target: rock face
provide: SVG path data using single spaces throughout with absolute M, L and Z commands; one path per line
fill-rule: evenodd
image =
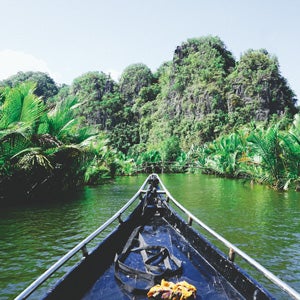
M 288 86 L 285 79 L 280 75 L 278 62 L 276 58 L 270 56 L 267 51 L 263 50 L 256 51 L 252 50 L 248 51 L 241 57 L 240 61 L 236 63 L 232 55 L 225 47 L 222 41 L 216 37 L 207 37 L 198 39 L 189 40 L 176 48 L 169 77 L 169 90 L 165 100 L 171 116 L 177 116 L 182 115 L 197 120 L 203 119 L 207 114 L 216 113 L 220 110 L 227 113 L 231 113 L 241 108 L 248 107 L 249 117 L 259 121 L 266 120 L 273 114 L 282 114 L 287 110 L 293 114 L 296 112 L 294 94 Z
M 270 56 L 266 50 L 249 50 L 242 56 L 235 69 L 228 77 L 228 91 L 227 95 L 228 109 L 229 114 L 243 107 L 247 107 L 252 118 L 259 121 L 267 120 L 273 114 L 282 115 L 286 110 L 292 114 L 296 113 L 294 93 L 292 91 L 288 86 L 286 80 L 280 75 L 278 60 L 274 57 Z
M 147 87 L 151 84 L 153 80 L 153 76 L 151 71 L 146 65 L 139 63 L 133 64 L 127 67 L 124 71 L 121 76 L 119 86 L 120 84 L 120 92 L 126 103 L 130 105 L 133 105 L 140 92 L 142 88 Z
M 159 92 L 153 104 L 156 110 L 149 110 L 153 117 L 145 116 L 141 119 L 142 127 L 147 121 L 149 132 L 149 141 L 154 141 L 158 132 L 165 132 L 162 136 L 175 135 L 184 143 L 183 147 L 187 148 L 194 143 L 200 143 L 215 138 L 225 127 L 229 130 L 233 127 L 253 121 L 261 121 L 268 120 L 272 114 L 280 115 L 287 111 L 292 114 L 296 113 L 294 94 L 287 84 L 286 80 L 281 76 L 277 59 L 269 55 L 266 50 L 250 50 L 240 57 L 240 61 L 235 61 L 231 52 L 227 50 L 223 42 L 217 37 L 208 36 L 196 39 L 191 39 L 176 47 L 172 61 L 165 64 L 157 71 Z M 140 111 L 147 111 L 143 107 Z M 148 109 L 150 104 L 146 104 Z
M 208 114 L 218 110 L 227 110 L 225 97 L 226 77 L 235 65 L 235 62 L 231 53 L 227 51 L 222 41 L 216 37 L 205 37 L 198 39 L 191 39 L 176 48 L 169 77 L 169 90 L 165 100 L 172 116 L 177 116 L 182 115 L 195 120 L 200 120 Z
M 117 88 L 118 88 L 111 78 L 102 72 L 89 72 L 73 80 L 70 90 L 70 94 L 78 99 L 81 104 L 80 108 L 80 116 L 83 116 L 88 124 L 95 124 L 99 125 L 101 129 L 109 129 L 116 124 L 115 116 L 121 108 L 122 105 L 121 100 L 116 93 Z
M 76 97 L 80 103 L 80 116 L 86 119 L 88 124 L 97 124 L 100 129 L 109 131 L 115 144 L 127 144 L 121 141 L 129 140 L 128 147 L 118 146 L 125 153 L 132 144 L 139 143 L 150 145 L 156 143 L 158 138 L 163 141 L 175 135 L 185 150 L 190 148 L 193 143 L 197 145 L 215 138 L 220 134 L 251 121 L 264 121 L 269 119 L 273 114 L 280 115 L 286 112 L 295 114 L 297 110 L 295 106 L 296 100 L 285 79 L 281 76 L 277 59 L 269 54 L 266 50 L 249 50 L 242 55 L 239 61 L 236 61 L 219 37 L 209 36 L 198 38 L 190 39 L 176 47 L 172 60 L 163 64 L 154 75 L 146 65 L 141 63 L 129 65 L 124 71 L 118 84 L 105 74 L 101 72 L 89 72 L 75 79 L 69 89 L 70 95 Z M 129 132 L 125 138 L 123 132 Z M 133 135 L 135 139 L 131 141 Z

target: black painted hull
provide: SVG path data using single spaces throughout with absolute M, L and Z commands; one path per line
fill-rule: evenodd
M 147 295 L 133 295 L 125 291 L 116 280 L 114 274 L 114 260 L 116 253 L 120 253 L 132 232 L 138 226 L 142 226 L 142 235 L 148 244 L 165 246 L 178 258 L 183 262 L 183 273 L 170 280 L 175 281 L 186 280 L 197 288 L 197 299 L 273 299 L 271 295 L 257 282 L 232 262 L 203 236 L 197 232 L 182 219 L 164 200 L 161 208 L 157 213 L 157 208 L 150 206 L 143 210 L 143 201 L 138 205 L 128 219 L 121 224 L 87 257 L 77 265 L 63 278 L 57 284 L 46 296 L 45 299 L 128 299 L 147 299 Z M 132 258 L 133 265 L 138 263 Z

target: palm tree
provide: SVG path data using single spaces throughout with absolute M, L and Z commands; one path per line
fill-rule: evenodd
M 300 114 L 295 115 L 293 124 L 289 131 L 282 136 L 283 159 L 287 180 L 284 186 L 284 189 L 287 189 L 290 182 L 295 182 L 297 185 L 297 190 L 300 183 Z
M 249 154 L 252 159 L 253 163 L 256 167 L 262 167 L 263 173 L 260 172 L 263 181 L 265 181 L 270 185 L 277 189 L 283 188 L 284 184 L 284 173 L 283 150 L 281 144 L 282 136 L 279 131 L 278 124 L 270 127 L 266 130 L 262 129 L 258 129 L 250 134 L 248 138 L 248 141 L 252 147 L 251 151 Z
M 0 184 L 6 186 L 12 178 L 16 167 L 15 162 L 17 160 L 12 158 L 26 149 L 33 146 L 31 139 L 32 134 L 36 132 L 40 120 L 45 113 L 45 107 L 43 101 L 34 94 L 35 84 L 27 82 L 13 88 L 5 88 L 2 92 L 3 104 L 0 108 L 0 158 Z
M 63 103 L 59 103 L 55 109 L 48 114 L 41 98 L 37 97 L 34 93 L 35 84 L 30 83 L 24 83 L 13 88 L 5 88 L 2 94 L 4 101 L 0 109 L 0 184 L 7 190 L 16 190 L 14 185 L 18 184 L 21 197 L 31 194 L 39 189 L 41 190 L 48 186 L 55 184 L 60 187 L 71 186 L 70 182 L 76 181 L 81 174 L 76 168 L 81 169 L 80 163 L 84 156 L 83 151 L 78 148 L 70 146 L 64 146 L 62 140 L 66 142 L 70 139 L 82 141 L 82 136 L 87 137 L 87 130 L 83 130 L 78 126 L 79 122 L 74 119 L 74 108 L 76 103 L 74 99 L 69 99 Z M 78 131 L 81 135 L 79 139 Z
M 238 175 L 239 162 L 243 155 L 245 151 L 246 147 L 245 141 L 242 137 L 241 132 L 236 132 L 229 135 L 223 136 L 208 145 L 208 147 L 206 150 L 209 154 L 205 161 L 204 167 L 217 174 L 226 176 L 230 177 L 234 177 Z
M 0 126 L 0 159 L 3 163 L 19 152 L 27 148 L 32 146 L 31 137 L 36 131 L 40 120 L 45 113 L 45 107 L 42 100 L 34 94 L 35 84 L 31 83 L 24 83 L 14 88 L 5 88 L 2 95 L 4 102 L 0 110 L 1 111 Z
M 69 135 L 74 129 L 77 125 L 79 120 L 75 118 L 75 109 L 77 106 L 77 102 L 76 98 L 69 97 L 64 100 L 58 102 L 52 110 L 48 112 L 47 117 L 46 123 L 48 128 L 45 128 L 47 133 L 54 136 L 60 140 L 67 140 Z
M 36 130 L 39 123 L 40 118 L 45 114 L 45 107 L 43 102 L 41 98 L 37 97 L 34 93 L 35 85 L 34 83 L 26 82 L 28 83 L 23 83 L 18 86 L 14 88 L 5 88 L 3 92 L 3 96 L 5 100 L 1 108 L 0 131 L 0 137 L 5 135 L 7 132 L 10 133 L 16 131 L 23 132 L 31 134 L 35 130 Z

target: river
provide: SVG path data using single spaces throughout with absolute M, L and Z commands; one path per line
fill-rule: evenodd
M 201 220 L 249 255 L 299 292 L 300 288 L 300 194 L 296 192 L 277 192 L 260 185 L 252 185 L 236 180 L 231 180 L 207 175 L 165 174 L 160 176 L 165 185 L 176 199 Z M 115 180 L 96 187 L 87 187 L 82 191 L 74 194 L 67 199 L 60 199 L 59 196 L 50 203 L 43 203 L 42 198 L 40 203 L 1 208 L 0 217 L 0 299 L 11 299 L 19 293 L 58 259 L 103 223 L 133 196 L 145 179 L 146 174 L 133 177 L 120 177 Z M 250 269 L 249 273 L 264 284 L 278 299 L 286 298 L 281 292 L 254 270 Z M 238 258 L 236 262 L 244 267 L 247 265 Z M 66 266 L 59 275 L 70 267 Z

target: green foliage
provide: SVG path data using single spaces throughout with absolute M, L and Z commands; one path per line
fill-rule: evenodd
M 69 97 L 71 93 L 70 90 L 70 86 L 65 84 L 64 84 L 60 86 L 57 94 L 56 94 L 52 97 L 48 98 L 46 103 L 48 108 L 53 108 L 56 104 L 56 103 L 64 100 Z
M 288 189 L 289 186 L 297 187 L 300 182 L 300 168 L 299 164 L 300 158 L 300 147 L 299 114 L 295 116 L 293 124 L 289 131 L 285 130 L 280 130 L 281 120 L 276 124 L 268 126 L 265 130 L 262 126 L 259 127 L 254 123 L 235 132 L 228 135 L 223 135 L 211 142 L 205 144 L 194 152 L 193 162 L 198 161 L 198 166 L 202 168 L 205 173 L 212 173 L 227 177 L 238 178 L 248 178 L 255 181 L 266 184 L 276 189 Z
M 293 136 L 295 140 L 299 142 L 300 140 L 300 113 L 299 113 L 295 115 L 294 118 L 292 126 L 289 132 Z
M 107 109 L 108 101 L 116 107 L 110 108 L 115 111 L 118 106 L 119 98 L 114 95 L 113 96 L 107 95 L 114 92 L 114 84 L 110 77 L 106 75 L 102 72 L 89 72 L 73 80 L 70 90 L 70 95 L 78 99 L 78 102 L 81 103 L 81 108 L 79 113 L 78 111 L 78 115 L 84 117 L 87 124 L 100 124 L 104 130 L 108 125 L 107 124 L 109 117 Z
M 19 157 L 21 158 L 17 160 L 16 167 L 29 173 L 30 174 L 35 171 L 38 170 L 42 170 L 48 172 L 53 170 L 53 167 L 51 163 L 46 156 L 42 153 L 40 148 L 26 148 L 25 150 L 21 151 L 12 157 L 13 160 L 15 160 Z
M 284 132 L 282 136 L 282 141 L 281 145 L 283 150 L 283 161 L 286 178 L 285 177 L 286 182 L 284 188 L 288 189 L 288 185 L 291 182 L 296 182 L 299 186 L 300 182 L 300 115 L 299 113 L 295 116 L 294 121 L 292 126 L 288 132 Z
M 47 133 L 63 141 L 68 140 L 72 134 L 76 134 L 78 128 L 78 124 L 80 119 L 75 117 L 76 110 L 78 106 L 77 103 L 77 99 L 69 97 L 64 100 L 59 102 L 58 101 L 54 108 L 48 112 L 46 121 L 48 126 Z
M 157 150 L 149 150 L 146 152 L 144 152 L 140 154 L 136 160 L 137 168 L 139 172 L 147 172 L 145 173 L 161 171 L 161 165 L 162 161 L 160 152 Z
M 279 130 L 280 123 L 270 126 L 266 129 L 254 126 L 248 129 L 244 129 L 232 134 L 222 136 L 214 141 L 201 147 L 198 153 L 200 159 L 199 161 L 205 172 L 212 173 L 228 177 L 246 177 L 259 182 L 267 184 L 277 189 L 287 189 L 289 185 L 298 183 L 300 176 L 299 162 L 300 154 L 300 145 L 299 141 L 293 134 L 295 127 L 294 125 L 289 132 Z
M 45 108 L 43 102 L 34 93 L 35 85 L 31 83 L 23 83 L 16 87 L 12 88 L 6 88 L 3 94 L 5 100 L 1 108 L 0 130 L 3 130 L 22 127 L 35 129 L 38 123 L 42 116 L 45 112 Z
M 141 88 L 141 89 L 138 96 L 135 100 L 135 102 L 132 108 L 132 112 L 137 116 L 138 116 L 138 119 L 141 119 L 141 117 L 146 116 L 150 113 L 150 108 L 155 104 L 153 103 L 160 92 L 160 88 L 159 84 L 155 83 L 150 86 L 145 87 Z
M 142 88 L 150 86 L 153 81 L 153 76 L 151 70 L 145 65 L 140 63 L 138 64 L 134 64 L 127 67 L 123 72 L 121 76 L 119 86 L 120 84 L 120 92 L 126 103 L 132 105 L 142 89 Z
M 259 165 L 262 166 L 265 171 L 262 180 L 267 182 L 268 184 L 272 185 L 276 188 L 282 188 L 284 184 L 284 174 L 283 155 L 281 145 L 281 137 L 277 126 L 273 126 L 265 130 L 261 129 L 257 129 L 248 136 L 248 141 L 253 147 L 252 158 L 259 162 Z
M 218 139 L 208 144 L 206 151 L 206 155 L 205 160 L 203 167 L 210 172 L 229 177 L 237 177 L 238 173 L 239 163 L 243 156 L 246 150 L 246 145 L 245 141 L 240 132 L 236 132 L 229 135 L 222 136 Z
M 22 83 L 30 82 L 35 83 L 36 87 L 34 91 L 35 96 L 42 97 L 45 103 L 49 99 L 57 94 L 59 89 L 55 82 L 54 81 L 48 74 L 41 72 L 34 72 L 30 71 L 28 72 L 19 72 L 15 75 L 12 76 L 7 79 L 0 82 L 0 86 L 6 86 L 13 87 L 13 88 L 21 84 Z
M 5 134 L 2 130 L 1 134 L 3 135 L 0 139 L 0 160 L 3 164 L 7 161 L 8 161 L 15 155 L 21 151 L 31 146 L 32 144 L 29 138 L 24 135 L 23 133 L 16 131 L 9 132 L 5 132 Z
M 173 136 L 165 140 L 161 143 L 161 156 L 163 163 L 167 163 L 176 161 L 176 160 L 179 156 L 181 154 L 181 150 L 179 140 L 177 137 Z
M 58 102 L 52 110 L 48 111 L 42 101 L 34 93 L 34 85 L 30 83 L 24 83 L 14 88 L 5 88 L 3 95 L 4 102 L 1 108 L 1 117 L 0 122 L 1 126 L 0 137 L 1 142 L 0 151 L 0 177 L 1 197 L 28 199 L 32 197 L 36 198 L 43 193 L 50 193 L 55 190 L 60 191 L 76 188 L 84 183 L 85 173 L 90 174 L 94 161 L 100 162 L 98 170 L 106 169 L 109 176 L 114 176 L 117 168 L 117 161 L 116 152 L 104 144 L 99 146 L 104 139 L 95 126 L 84 126 L 80 118 L 76 118 L 76 111 L 79 105 L 74 97 L 68 97 Z M 93 180 L 99 177 L 101 172 L 93 175 Z M 15 182 L 18 182 L 19 190 L 14 189 Z
M 300 171 L 300 118 L 295 105 L 296 99 L 285 78 L 281 77 L 278 59 L 264 50 L 248 50 L 237 62 L 219 37 L 208 36 L 188 40 L 176 48 L 172 61 L 163 63 L 154 74 L 145 64 L 132 64 L 125 69 L 118 84 L 102 72 L 89 72 L 75 79 L 70 86 L 63 85 L 59 89 L 48 75 L 37 72 L 20 73 L 0 83 L 0 197 L 26 198 L 56 190 L 61 191 L 75 188 L 84 184 L 97 184 L 106 178 L 111 178 L 117 174 L 130 175 L 136 172 L 195 172 L 199 170 L 229 177 L 246 177 L 259 182 L 264 182 L 277 189 L 286 189 L 290 186 L 300 185 L 299 175 Z M 19 186 L 18 192 L 14 187 L 16 181 Z
M 249 50 L 242 55 L 235 69 L 228 77 L 228 91 L 227 96 L 229 100 L 228 103 L 229 111 L 232 112 L 241 107 L 246 106 L 250 107 L 250 116 L 254 119 L 262 121 L 267 119 L 273 114 L 279 114 L 287 111 L 293 114 L 296 112 L 294 94 L 287 84 L 286 80 L 280 75 L 278 59 L 272 55 L 271 57 L 266 50 L 262 49 L 260 50 Z
M 139 133 L 138 128 L 135 124 L 131 124 L 121 123 L 114 127 L 110 134 L 110 144 L 113 148 L 117 149 L 122 152 L 122 153 L 127 154 L 130 148 L 134 145 L 139 143 Z
M 74 80 L 71 86 L 71 94 L 77 97 L 80 102 L 96 101 L 96 100 L 100 101 L 104 93 L 105 84 L 107 79 L 107 76 L 102 72 L 88 72 L 75 79 Z
M 86 184 L 90 185 L 94 185 L 99 184 L 101 183 L 103 179 L 111 178 L 110 175 L 110 170 L 105 166 L 100 164 L 99 166 L 96 161 L 94 162 L 93 162 L 88 166 L 86 170 L 84 179 Z
M 151 131 L 155 132 L 163 127 L 160 123 L 168 123 L 171 128 L 170 135 L 178 135 L 182 148 L 189 149 L 192 141 L 204 142 L 213 139 L 217 133 L 216 126 L 222 126 L 224 123 L 223 111 L 226 111 L 227 107 L 225 96 L 226 91 L 225 86 L 226 77 L 234 66 L 235 62 L 233 56 L 226 48 L 223 42 L 217 37 L 209 37 L 195 39 L 191 39 L 176 48 L 172 63 L 163 64 L 157 73 L 159 90 L 155 100 L 150 104 L 156 106 L 155 114 L 149 109 L 150 105 L 144 104 L 139 110 L 141 117 L 140 123 L 148 122 L 150 113 L 152 126 L 149 137 L 151 137 Z M 205 128 L 207 124 L 211 125 L 209 129 Z M 215 121 L 216 125 L 211 123 L 211 119 Z M 159 128 L 153 128 L 157 124 Z

